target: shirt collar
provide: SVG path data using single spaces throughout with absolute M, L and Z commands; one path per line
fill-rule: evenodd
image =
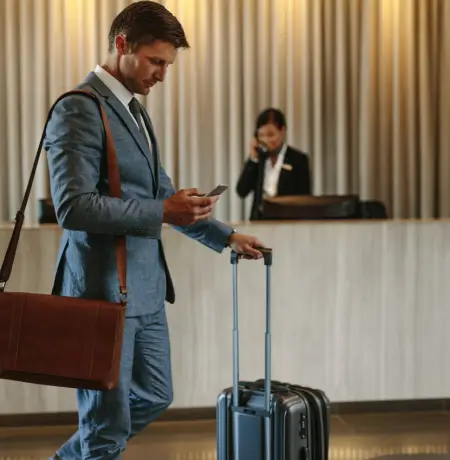
M 278 155 L 277 156 L 276 166 L 279 167 L 277 166 L 281 167 L 281 166 L 284 162 L 284 161 L 288 146 L 287 143 L 284 143 Z
M 119 100 L 124 106 L 128 109 L 129 104 L 134 96 L 125 86 L 109 73 L 99 65 L 97 65 L 94 71 L 97 76 L 110 90 Z
M 283 146 L 279 154 L 279 158 L 280 156 L 283 162 L 288 148 L 288 144 L 285 142 L 283 145 Z

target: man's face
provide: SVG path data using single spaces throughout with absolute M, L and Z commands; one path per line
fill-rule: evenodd
M 132 52 L 127 45 L 124 38 L 122 43 L 118 38 L 116 45 L 119 56 L 119 67 L 122 79 L 124 84 L 131 92 L 142 95 L 147 95 L 156 83 L 164 81 L 168 67 L 175 62 L 177 54 L 177 50 L 172 44 L 162 41 L 157 41 L 149 45 L 143 45 Z

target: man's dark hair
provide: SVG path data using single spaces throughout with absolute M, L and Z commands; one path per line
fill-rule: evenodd
M 153 1 L 143 0 L 131 4 L 122 11 L 114 20 L 111 26 L 109 34 L 109 53 L 114 50 L 116 35 L 123 34 L 126 38 L 128 43 L 134 51 L 143 45 L 148 45 L 158 40 L 170 43 L 176 48 L 188 48 L 190 47 L 181 24 L 173 14 L 162 5 Z
M 272 124 L 280 130 L 287 127 L 286 118 L 283 112 L 278 109 L 270 107 L 261 112 L 258 116 L 256 122 L 256 132 L 263 126 L 268 124 Z

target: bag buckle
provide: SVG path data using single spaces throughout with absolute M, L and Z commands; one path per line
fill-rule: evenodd
M 121 287 L 120 290 L 120 303 L 125 306 L 126 306 L 127 302 L 127 289 Z

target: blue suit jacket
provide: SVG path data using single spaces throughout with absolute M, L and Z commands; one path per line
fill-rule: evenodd
M 170 180 L 161 164 L 157 146 L 152 154 L 158 157 L 155 165 L 145 140 L 132 117 L 123 105 L 95 74 L 91 73 L 79 88 L 90 90 L 98 96 L 107 114 L 116 147 L 122 188 L 122 199 L 109 197 L 106 163 L 105 135 L 98 109 L 94 101 L 82 95 L 71 95 L 60 101 L 56 106 L 47 128 L 44 147 L 47 152 L 52 196 L 58 221 L 64 230 L 58 257 L 53 294 L 113 301 L 119 301 L 119 287 L 113 235 L 126 235 L 127 259 L 128 316 L 147 314 L 161 307 L 165 299 L 173 304 L 175 297 L 173 285 L 167 266 L 161 242 L 161 235 L 163 212 L 163 201 L 175 193 Z M 210 219 L 184 228 L 175 227 L 180 231 L 218 252 L 223 250 L 232 231 L 230 227 L 214 219 Z M 150 118 L 143 111 L 147 121 L 151 125 Z

